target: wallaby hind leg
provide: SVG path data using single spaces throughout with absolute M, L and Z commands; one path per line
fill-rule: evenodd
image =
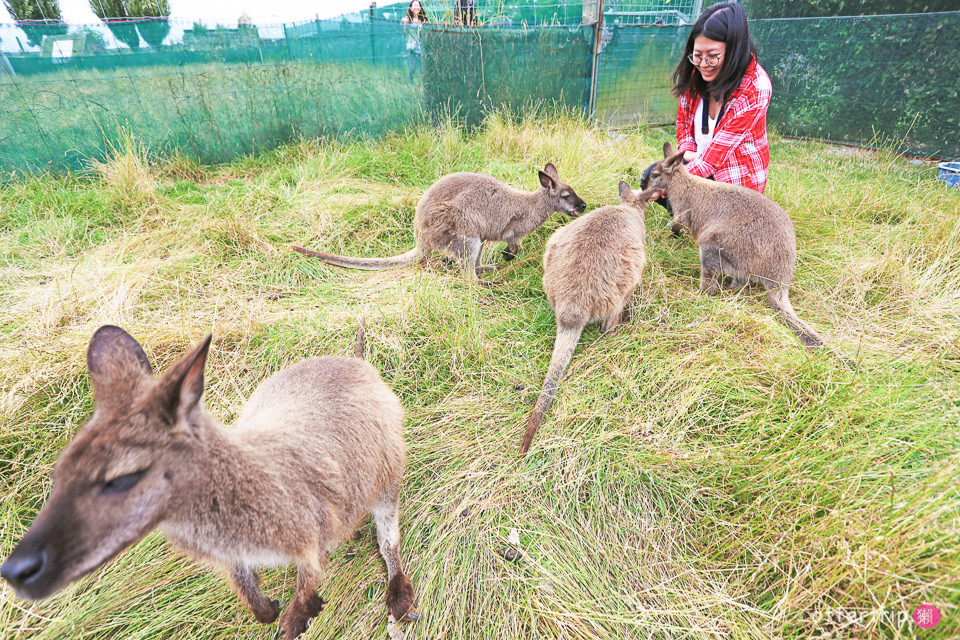
M 239 565 L 231 568 L 230 577 L 233 588 L 245 605 L 253 614 L 256 620 L 263 624 L 272 623 L 277 617 L 280 611 L 279 601 L 271 600 L 265 596 L 259 587 L 259 580 L 255 571 L 246 565 Z
M 295 595 L 281 616 L 281 624 L 284 640 L 293 640 L 301 635 L 307 628 L 310 622 L 322 609 L 323 601 L 317 593 L 317 589 L 321 581 L 323 572 L 319 551 L 317 557 L 306 561 L 297 563 L 297 586 Z
M 705 293 L 712 296 L 717 295 L 720 285 L 720 280 L 722 277 L 722 264 L 720 256 L 720 248 L 712 244 L 702 243 L 699 248 L 701 266 L 700 285 L 700 290 Z
M 378 506 L 371 510 L 375 523 L 380 551 L 386 565 L 388 583 L 386 597 L 386 601 L 391 621 L 415 620 L 419 618 L 415 612 L 415 596 L 411 581 L 404 573 L 400 552 L 400 542 L 397 499 L 386 499 Z
M 699 290 L 713 297 L 718 294 L 719 286 L 719 280 L 717 272 L 709 270 L 705 267 L 701 267 Z
M 685 229 L 689 224 L 689 216 L 688 211 L 675 216 L 671 210 L 671 217 L 672 219 L 670 227 L 672 234 L 677 237 L 682 236 Z
M 468 238 L 464 240 L 462 252 L 460 256 L 465 277 L 470 280 L 477 280 L 477 271 L 482 267 L 479 263 L 482 249 L 482 241 L 478 238 Z
M 502 256 L 504 261 L 508 262 L 516 258 L 518 254 L 518 243 L 516 242 L 508 241 L 507 245 L 502 251 Z
M 624 313 L 623 308 L 620 308 L 609 315 L 603 322 L 601 328 L 602 333 L 606 334 L 612 331 L 620 324 L 623 319 Z
M 725 279 L 721 281 L 722 288 L 726 290 L 734 290 L 744 288 L 750 284 L 748 280 L 734 276 L 730 276 L 729 279 Z

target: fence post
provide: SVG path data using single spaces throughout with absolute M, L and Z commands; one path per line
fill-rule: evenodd
M 0 62 L 3 62 L 0 65 L 0 76 L 4 73 L 9 73 L 12 77 L 16 77 L 16 73 L 8 59 L 5 53 L 0 52 Z
M 692 8 L 692 12 L 691 23 L 694 23 L 700 15 L 703 3 L 703 0 L 696 0 Z
M 593 117 L 595 110 L 598 79 L 598 59 L 602 44 L 603 26 L 603 16 L 605 0 L 584 0 L 582 21 L 584 25 L 594 24 L 594 41 L 592 58 L 588 112 L 589 118 Z
M 376 2 L 371 2 L 370 5 L 368 15 L 370 27 L 371 60 L 371 63 L 375 61 L 376 54 L 375 53 L 375 43 L 374 14 L 374 9 L 377 7 Z

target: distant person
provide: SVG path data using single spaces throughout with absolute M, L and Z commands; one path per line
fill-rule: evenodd
M 475 5 L 474 0 L 456 0 L 454 11 L 454 23 L 458 25 L 469 26 L 477 26 L 477 17 L 475 11 Z
M 421 62 L 420 25 L 428 23 L 429 19 L 422 3 L 418 0 L 412 0 L 409 5 L 406 14 L 401 20 L 401 25 L 407 25 L 407 39 L 406 46 L 408 58 L 408 76 L 411 81 L 415 74 L 421 70 Z
M 770 78 L 757 62 L 757 50 L 749 35 L 746 16 L 740 3 L 729 1 L 712 5 L 699 16 L 688 38 L 684 54 L 673 75 L 673 92 L 679 99 L 676 127 L 678 151 L 684 151 L 684 163 L 691 174 L 750 188 L 762 193 L 768 180 L 769 148 L 766 133 L 766 116 L 772 93 Z M 645 187 L 651 164 L 644 173 L 641 188 Z M 670 210 L 669 202 L 659 201 Z

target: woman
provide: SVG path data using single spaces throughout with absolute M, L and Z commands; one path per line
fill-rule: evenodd
M 412 0 L 409 5 L 405 16 L 401 20 L 401 24 L 409 24 L 407 23 L 420 24 L 425 23 L 429 21 L 425 10 L 422 4 L 419 0 Z
M 757 50 L 750 37 L 744 11 L 737 2 L 723 2 L 709 7 L 697 20 L 688 38 L 684 56 L 675 70 L 673 92 L 679 99 L 676 128 L 679 151 L 684 151 L 684 162 L 690 174 L 747 187 L 762 193 L 767 182 L 769 161 L 769 149 L 766 134 L 766 115 L 771 96 L 770 78 L 757 62 Z M 649 167 L 644 174 L 643 185 L 649 172 Z
M 401 25 L 414 25 L 415 28 L 408 29 L 408 36 L 406 47 L 408 54 L 408 76 L 411 81 L 416 71 L 420 69 L 421 65 L 420 56 L 421 52 L 419 26 L 429 22 L 425 9 L 419 0 L 412 0 L 409 5 L 406 14 L 401 20 Z

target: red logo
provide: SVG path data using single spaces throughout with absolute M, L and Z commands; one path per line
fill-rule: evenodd
M 936 606 L 924 604 L 917 607 L 913 613 L 913 619 L 917 625 L 922 628 L 929 629 L 936 627 L 940 621 L 941 615 Z

